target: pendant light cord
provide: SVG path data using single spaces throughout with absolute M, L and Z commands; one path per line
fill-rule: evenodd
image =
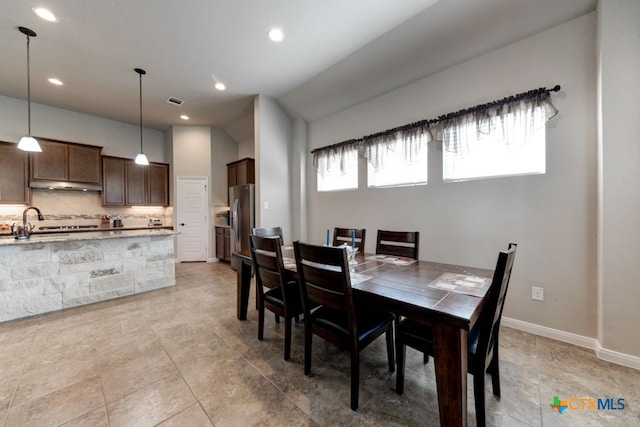
M 142 119 L 142 73 L 139 73 L 139 78 L 140 108 L 140 152 L 143 153 L 143 140 Z
M 30 39 L 29 34 L 26 34 L 27 40 L 27 77 L 28 77 L 27 81 L 28 103 L 28 136 L 31 136 L 31 128 L 30 121 L 31 123 L 30 101 L 30 46 Z

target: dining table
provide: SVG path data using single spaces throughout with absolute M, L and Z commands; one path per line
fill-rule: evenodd
M 355 262 L 350 264 L 351 285 L 354 291 L 354 296 L 401 316 L 429 325 L 433 329 L 435 371 L 440 419 L 441 426 L 467 426 L 467 370 L 468 358 L 467 335 L 478 319 L 490 285 L 493 270 L 366 253 L 355 255 Z M 233 253 L 232 264 L 237 272 L 237 319 L 246 320 L 251 282 L 253 262 L 250 253 Z M 284 267 L 293 277 L 297 277 L 294 254 L 292 246 L 283 246 Z

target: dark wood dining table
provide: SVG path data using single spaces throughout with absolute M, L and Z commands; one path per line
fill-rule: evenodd
M 352 274 L 352 287 L 360 298 L 402 316 L 430 325 L 434 332 L 434 355 L 440 422 L 441 426 L 467 426 L 467 334 L 478 319 L 485 297 L 478 297 L 436 288 L 429 286 L 444 273 L 454 273 L 486 278 L 491 278 L 494 271 L 463 266 L 423 261 L 409 261 L 405 259 L 382 258 L 372 254 L 356 255 L 357 265 L 350 266 Z M 233 253 L 232 262 L 237 271 L 237 319 L 246 320 L 252 272 L 252 259 L 249 253 Z M 285 267 L 295 277 L 295 264 L 293 250 L 285 246 L 282 253 L 285 258 Z

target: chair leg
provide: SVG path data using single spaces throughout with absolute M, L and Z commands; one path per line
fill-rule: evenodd
M 405 363 L 406 357 L 406 345 L 398 341 L 396 333 L 396 355 L 397 359 L 396 382 L 396 393 L 400 395 L 403 394 L 404 384 Z
M 286 361 L 290 359 L 291 342 L 292 328 L 292 321 L 291 317 L 285 317 L 285 335 L 284 356 L 284 360 Z
M 258 307 L 259 314 L 258 312 L 258 340 L 262 341 L 263 340 L 264 330 L 264 317 L 265 315 L 264 310 L 264 306 L 261 301 Z
M 280 317 L 276 314 L 274 314 L 275 318 L 275 323 L 278 324 L 280 323 Z
M 351 360 L 351 409 L 355 411 L 358 409 L 359 397 L 359 364 L 360 366 L 359 357 L 359 353 L 358 349 L 352 349 Z
M 387 350 L 389 369 L 390 373 L 395 371 L 394 349 L 393 330 L 393 325 L 389 324 L 388 328 L 385 334 Z
M 485 375 L 483 369 L 479 372 L 475 372 L 473 375 L 474 387 L 474 396 L 476 411 L 476 421 L 477 427 L 485 427 L 486 425 L 485 395 L 484 390 L 484 377 Z
M 429 359 L 429 355 L 427 353 L 423 353 L 423 364 L 428 364 Z
M 311 321 L 308 319 L 306 319 L 305 324 L 304 351 L 305 355 L 304 360 L 304 374 L 310 377 L 311 373 L 311 365 L 312 343 L 312 336 Z
M 497 348 L 495 348 L 493 354 L 492 360 L 490 363 L 489 369 L 492 379 L 492 383 L 493 393 L 496 398 L 500 401 L 500 382 L 499 365 L 499 361 Z

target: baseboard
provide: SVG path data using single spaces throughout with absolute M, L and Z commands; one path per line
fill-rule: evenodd
M 567 332 L 502 316 L 501 325 L 536 335 L 552 339 L 593 350 L 598 358 L 609 362 L 637 369 L 640 369 L 640 357 L 638 357 L 602 348 L 598 340 Z
M 205 261 L 208 263 L 212 263 L 219 262 L 219 259 L 215 257 L 213 258 L 209 258 Z

